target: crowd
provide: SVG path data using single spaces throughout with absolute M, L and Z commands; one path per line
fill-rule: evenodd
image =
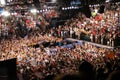
M 25 17 L 27 15 L 21 16 L 13 16 L 9 18 L 0 18 L 0 39 L 0 54 L 1 52 L 0 59 L 1 61 L 13 58 L 17 58 L 17 72 L 19 80 L 38 80 L 50 78 L 47 80 L 49 80 L 56 76 L 57 75 L 61 74 L 80 73 L 79 70 L 82 72 L 82 68 L 78 66 L 82 64 L 82 62 L 87 61 L 93 65 L 95 73 L 95 77 L 88 80 L 105 80 L 111 72 L 116 70 L 120 70 L 120 61 L 119 56 L 116 56 L 116 53 L 111 49 L 103 48 L 92 45 L 86 42 L 81 44 L 81 45 L 73 43 L 71 45 L 73 46 L 66 48 L 61 46 L 61 43 L 66 44 L 66 42 L 62 40 L 68 37 L 80 39 L 108 45 L 113 46 L 115 45 L 115 41 L 117 37 L 120 38 L 119 34 L 120 32 L 119 28 L 118 21 L 119 12 L 110 10 L 111 11 L 105 11 L 105 13 L 101 14 L 96 14 L 96 17 L 92 16 L 91 18 L 86 18 L 84 14 L 79 14 L 76 17 L 69 20 L 63 25 L 56 27 L 53 26 L 52 28 L 48 30 L 48 24 L 42 16 L 35 17 L 34 15 L 30 14 Z M 50 42 L 50 44 L 57 43 L 57 45 L 44 47 L 44 45 L 40 43 L 45 42 Z M 38 47 L 31 47 L 36 44 L 40 46 Z M 86 69 L 87 71 L 88 66 L 83 69 L 85 70 Z M 89 79 L 84 79 L 87 80 Z
M 18 37 L 24 37 L 27 35 L 29 35 L 29 33 L 35 30 L 39 30 L 40 32 L 41 33 L 46 34 L 46 32 L 49 34 L 57 37 L 68 38 L 68 37 L 75 38 L 83 40 L 85 40 L 101 44 L 112 46 L 117 46 L 119 44 L 120 37 L 119 16 L 120 12 L 119 9 L 119 5 L 118 8 L 115 10 L 107 10 L 103 12 L 105 13 L 99 14 L 101 13 L 96 13 L 95 9 L 91 14 L 93 15 L 89 18 L 87 18 L 84 14 L 80 13 L 73 18 L 69 20 L 66 21 L 64 25 L 59 25 L 57 28 L 54 23 L 51 25 L 50 19 L 52 19 L 53 15 L 58 15 L 53 11 L 52 10 L 51 14 L 40 14 L 36 16 L 32 14 L 28 13 L 24 14 L 26 15 L 21 15 L 16 13 L 16 15 L 12 15 L 11 17 L 7 18 L 5 18 L 1 16 L 0 23 L 1 27 L 0 28 L 0 38 L 11 38 L 11 36 Z M 47 17 L 48 15 L 49 17 L 49 18 Z
M 63 37 L 70 37 L 79 39 L 84 40 L 91 41 L 93 42 L 102 44 L 111 46 L 115 46 L 117 43 L 120 37 L 119 18 L 119 13 L 120 15 L 119 9 L 114 11 L 115 10 L 105 11 L 105 12 L 101 14 L 99 13 L 95 13 L 95 11 L 93 11 L 94 15 L 92 17 L 88 18 L 84 17 L 86 16 L 82 14 L 77 15 L 76 17 L 71 19 L 64 23 L 66 24 L 60 26 L 56 29 L 58 33 L 57 34 L 62 36 Z
M 68 48 L 63 47 L 58 45 L 49 47 L 42 47 L 44 46 L 40 44 L 39 47 L 31 47 L 31 45 L 34 45 L 43 41 L 48 41 L 51 43 L 55 41 L 58 42 L 62 42 L 63 40 L 58 38 L 46 35 L 36 34 L 35 32 L 34 36 L 17 39 L 7 40 L 2 40 L 0 43 L 1 44 L 0 49 L 1 53 L 0 58 L 1 61 L 13 58 L 17 58 L 17 71 L 19 76 L 18 77 L 23 80 L 32 80 L 36 78 L 36 79 L 40 80 L 45 78 L 49 76 L 53 76 L 53 77 L 59 74 L 63 74 L 76 73 L 74 72 L 78 73 L 78 67 L 81 63 L 83 59 L 90 62 L 90 63 L 94 65 L 95 69 L 101 68 L 105 69 L 105 73 L 107 68 L 105 63 L 108 62 L 111 64 L 112 63 L 114 63 L 114 65 L 111 65 L 111 71 L 116 70 L 118 67 L 119 69 L 119 58 L 115 56 L 115 55 L 111 57 L 107 57 L 107 55 L 109 52 L 110 50 L 111 52 L 114 50 L 104 48 L 100 48 L 95 46 L 88 43 L 82 43 L 82 45 L 72 43 L 72 47 Z M 105 77 L 98 77 L 101 78 L 107 78 Z M 109 73 L 108 71 L 107 73 Z

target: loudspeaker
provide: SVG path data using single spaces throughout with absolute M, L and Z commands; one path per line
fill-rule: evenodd
M 16 67 L 16 58 L 14 59 L 12 59 L 4 61 L 0 61 L 0 80 L 17 80 Z
M 99 11 L 97 12 L 101 13 L 104 13 L 105 6 L 103 5 L 101 5 Z

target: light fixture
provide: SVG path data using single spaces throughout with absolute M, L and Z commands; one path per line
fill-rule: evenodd
M 42 12 L 42 10 L 39 11 Z
M 36 14 L 37 13 L 37 9 L 32 9 L 30 11 L 32 14 Z
M 107 3 L 111 1 L 109 0 L 104 1 Z
M 45 11 L 48 11 L 48 9 L 45 9 Z
M 64 8 L 63 6 L 62 10 L 66 9 Z
M 6 4 L 5 0 L 0 0 L 0 4 L 4 6 L 5 4 L 6 6 Z
M 74 9 L 74 6 L 70 7 L 73 9 Z
M 53 3 L 57 2 L 55 1 L 57 0 L 52 0 Z
M 10 16 L 10 12 L 6 11 L 4 11 L 0 14 L 5 17 L 6 17 Z
M 67 7 L 65 7 L 64 10 L 67 10 Z
M 71 9 L 72 9 L 72 7 L 68 7 Z
M 70 8 L 71 7 L 67 7 L 68 11 Z

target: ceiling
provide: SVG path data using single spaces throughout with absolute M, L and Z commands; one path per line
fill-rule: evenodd
M 53 7 L 54 6 L 59 7 L 64 6 L 62 7 L 66 6 L 69 6 L 71 2 L 72 1 L 76 2 L 77 4 L 77 1 L 81 2 L 82 3 L 78 6 L 82 5 L 83 7 L 83 5 L 96 4 L 100 4 L 105 3 L 105 0 L 12 0 L 6 0 L 6 5 L 4 6 L 0 6 L 3 7 L 7 10 L 12 11 L 27 10 L 32 8 L 43 9 L 45 5 L 46 7 L 51 6 Z M 119 2 L 120 0 L 111 0 L 111 2 Z

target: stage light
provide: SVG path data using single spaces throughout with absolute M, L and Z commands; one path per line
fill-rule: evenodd
M 67 8 L 64 8 L 64 10 L 67 10 Z
M 11 15 L 14 15 L 14 13 L 11 13 Z
M 48 11 L 48 9 L 44 10 L 47 11 Z
M 98 13 L 98 9 L 95 9 L 95 13 Z
M 39 11 L 42 12 L 42 10 Z
M 89 7 L 92 7 L 90 4 Z
M 64 8 L 63 6 L 62 10 L 66 9 Z
M 105 2 L 108 3 L 106 2 L 110 2 L 110 0 L 106 0 Z
M 79 7 L 74 7 L 74 9 L 79 9 Z
M 70 7 L 73 9 L 74 9 L 74 6 Z
M 67 7 L 68 11 L 70 8 L 71 7 Z
M 72 7 L 68 7 L 71 9 L 72 9 Z
M 32 14 L 36 14 L 37 13 L 37 9 L 32 9 L 30 11 Z
M 37 14 L 38 13 L 41 11 L 37 10 Z
M 4 6 L 5 4 L 6 6 L 6 4 L 5 0 L 0 0 L 0 4 Z
M 8 11 L 4 11 L 0 14 L 5 17 L 11 16 L 10 15 L 10 13 Z
M 55 1 L 57 0 L 52 0 L 53 3 L 57 2 Z

